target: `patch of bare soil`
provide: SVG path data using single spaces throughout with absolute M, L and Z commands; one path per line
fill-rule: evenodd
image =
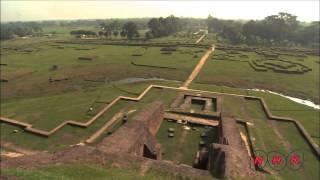
M 24 156 L 24 154 L 20 153 L 5 151 L 1 151 L 0 157 L 1 156 L 10 158 L 14 158 Z
M 182 130 L 182 133 L 179 139 L 179 144 L 178 148 L 179 147 L 175 154 L 176 154 L 175 162 L 178 162 L 179 163 L 182 157 L 182 152 L 181 154 L 182 150 L 182 144 L 185 142 L 186 136 L 188 132 L 188 130 Z
M 39 153 L 39 151 L 32 150 L 24 148 L 22 148 L 11 143 L 7 142 L 1 141 L 1 147 L 7 148 L 12 150 L 16 152 L 17 153 L 25 155 L 31 155 Z

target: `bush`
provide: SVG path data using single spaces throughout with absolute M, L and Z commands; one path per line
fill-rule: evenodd
M 90 61 L 97 58 L 97 56 L 81 56 L 83 57 L 78 57 L 78 60 L 90 60 Z
M 176 51 L 176 48 L 168 47 L 164 47 L 159 50 L 161 51 Z

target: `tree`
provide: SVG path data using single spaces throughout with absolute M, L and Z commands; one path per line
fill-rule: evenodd
M 119 33 L 118 31 L 114 31 L 113 34 L 115 37 L 118 37 Z
M 105 33 L 104 31 L 104 36 L 108 38 L 109 34 L 110 33 L 106 31 Z
M 318 21 L 314 22 L 313 22 L 307 26 L 299 29 L 296 33 L 295 36 L 295 41 L 300 43 L 304 45 L 318 46 L 319 48 L 320 37 L 319 39 L 320 26 L 320 22 Z
M 98 34 L 100 36 L 104 36 L 104 32 L 103 31 L 99 31 Z
M 13 23 L 1 23 L 1 39 L 10 39 L 14 37 L 14 35 L 22 37 L 22 36 L 33 35 L 41 35 L 42 31 L 42 29 L 39 23 L 33 22 L 17 22 Z
M 145 39 L 151 39 L 152 37 L 152 33 L 149 31 L 145 33 Z
M 211 33 L 220 33 L 223 29 L 223 28 L 225 25 L 226 23 L 227 25 L 226 21 L 217 19 L 218 18 L 215 18 L 210 15 L 209 15 L 207 19 L 208 32 Z
M 120 33 L 120 36 L 123 38 L 127 36 L 127 33 L 126 32 L 122 30 Z
M 122 31 L 126 33 L 128 39 L 132 39 L 132 38 L 137 36 L 139 34 L 137 30 L 137 26 L 134 22 L 130 21 L 130 22 L 125 23 L 122 28 Z
M 12 29 L 9 29 L 11 28 L 7 26 L 3 26 L 1 23 L 1 34 L 0 36 L 1 40 L 5 40 L 13 38 L 14 33 L 13 33 Z
M 182 26 L 182 21 L 178 18 L 177 18 L 172 15 L 165 18 L 159 17 L 161 18 L 153 18 L 149 20 L 148 25 L 151 31 L 150 31 L 153 36 L 156 37 L 166 36 L 172 34 L 181 30 Z
M 224 25 L 222 32 L 219 34 L 223 37 L 227 39 L 229 39 L 232 44 L 238 44 L 242 42 L 243 41 L 243 37 L 240 30 L 236 26 L 232 25 L 226 25 L 225 27 Z
M 112 31 L 116 31 L 120 30 L 120 24 L 118 20 L 115 20 L 111 22 L 109 26 L 111 30 Z

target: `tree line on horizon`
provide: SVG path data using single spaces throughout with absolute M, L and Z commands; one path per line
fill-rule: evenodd
M 21 37 L 29 35 L 37 35 L 41 34 L 43 30 L 41 25 L 39 23 L 33 22 L 13 22 L 15 23 L 1 24 L 1 31 L 0 38 L 1 40 L 5 40 L 14 38 L 14 36 L 18 36 Z
M 119 35 L 122 37 L 126 37 L 129 39 L 138 38 L 141 36 L 138 31 L 139 27 L 138 26 L 135 22 L 131 21 L 126 22 L 122 24 L 117 20 L 115 20 L 108 23 L 104 22 L 100 23 L 99 26 L 102 30 L 97 33 L 93 31 L 82 30 L 78 30 L 72 31 L 69 33 L 72 35 L 80 36 L 78 35 L 97 36 L 102 36 L 107 38 L 111 38 L 112 36 L 116 37 Z M 147 23 L 147 27 L 150 29 L 144 35 L 145 39 L 151 39 L 151 38 L 167 36 L 171 34 L 175 33 L 181 30 L 185 23 L 179 18 L 175 17 L 172 15 L 165 18 L 162 17 L 158 18 L 154 18 L 150 19 Z
M 214 33 L 219 41 L 226 41 L 233 44 L 264 45 L 269 45 L 292 46 L 300 45 L 312 47 L 319 47 L 319 21 L 306 24 L 297 20 L 297 16 L 287 13 L 278 13 L 280 14 L 268 16 L 261 20 L 240 21 L 232 20 L 225 20 L 216 18 L 209 15 L 207 19 L 185 18 L 179 18 L 172 15 L 166 17 L 152 18 L 124 19 L 102 20 L 87 20 L 65 21 L 24 22 L 5 23 L 1 23 L 1 40 L 11 39 L 17 36 L 21 37 L 29 35 L 37 36 L 43 33 L 42 28 L 47 26 L 76 27 L 83 25 L 94 26 L 100 29 L 98 32 L 87 30 L 73 30 L 69 34 L 78 36 L 82 34 L 90 36 L 103 36 L 109 38 L 121 36 L 121 37 L 131 39 L 144 37 L 142 38 L 147 39 L 168 36 L 182 30 L 196 30 L 198 25 L 207 26 L 209 33 Z M 149 29 L 144 35 L 139 34 L 138 30 Z
M 268 16 L 261 20 L 251 20 L 244 23 L 239 21 L 228 20 L 224 20 L 212 17 L 211 15 L 208 16 L 207 21 L 208 31 L 226 39 L 228 41 L 233 44 L 238 44 L 245 43 L 251 45 L 260 45 L 258 44 L 268 45 L 293 46 L 300 45 L 316 47 L 319 47 L 319 32 L 320 30 L 319 21 L 313 22 L 306 25 L 298 21 L 297 16 L 287 13 L 281 12 L 276 15 Z

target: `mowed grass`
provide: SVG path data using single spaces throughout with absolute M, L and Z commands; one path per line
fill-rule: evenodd
M 237 51 L 249 57 L 247 58 L 241 58 L 236 55 L 231 55 L 230 59 L 235 61 L 222 60 L 214 56 L 225 52 L 216 50 L 209 58 L 196 80 L 197 83 L 201 83 L 221 85 L 246 88 L 262 88 L 274 90 L 295 96 L 303 97 L 314 100 L 319 100 L 319 64 L 315 62 L 320 58 L 317 56 L 308 56 L 302 59 L 304 61 L 298 61 L 297 57 L 282 55 L 278 58 L 285 60 L 302 64 L 313 70 L 302 74 L 294 74 L 276 73 L 271 70 L 264 72 L 255 71 L 247 62 L 240 62 L 249 59 L 262 59 L 264 58 L 253 52 L 249 52 Z
M 28 53 L 12 53 L 2 57 L 1 62 L 9 65 L 1 67 L 3 77 L 8 77 L 9 82 L 1 84 L 1 94 L 2 98 L 29 96 L 39 96 L 43 94 L 53 94 L 86 88 L 87 80 L 96 81 L 109 81 L 118 80 L 131 77 L 135 77 L 150 78 L 155 77 L 182 81 L 186 79 L 200 58 L 201 53 L 198 53 L 199 57 L 195 59 L 192 54 L 175 52 L 171 55 L 161 54 L 160 47 L 149 47 L 142 56 L 135 57 L 131 55 L 140 51 L 141 47 L 118 46 L 98 45 L 52 44 L 40 46 L 40 50 Z M 68 78 L 68 80 L 64 80 L 57 82 L 49 83 L 50 76 L 53 79 L 58 79 L 62 77 Z M 97 56 L 92 60 L 79 60 L 78 57 Z M 198 48 L 181 48 L 182 51 L 198 51 Z M 155 67 L 149 67 L 133 65 L 132 60 L 138 64 L 150 65 Z M 169 69 L 157 68 L 157 66 L 162 67 L 169 66 L 176 69 Z M 64 49 L 59 49 L 55 46 L 50 45 L 64 46 Z M 57 70 L 52 70 L 53 66 L 57 66 Z M 26 75 L 25 72 L 33 72 Z
M 2 116 L 33 124 L 34 128 L 39 128 L 45 130 L 50 130 L 66 120 L 72 120 L 82 122 L 86 122 L 96 114 L 89 113 L 89 109 L 93 106 L 96 113 L 104 107 L 119 95 L 135 96 L 125 92 L 121 91 L 108 84 L 107 85 L 103 85 L 96 88 L 66 93 L 57 95 L 29 98 L 11 99 L 1 103 L 1 112 Z M 139 83 L 141 84 L 121 85 L 122 88 L 130 88 L 129 92 L 140 92 L 149 85 L 145 83 Z
M 4 123 L 1 123 L 1 140 L 15 144 L 26 148 L 42 150 L 53 150 L 65 147 L 69 145 L 76 144 L 85 140 L 96 131 L 112 117 L 116 113 L 123 109 L 128 110 L 132 110 L 134 109 L 138 111 L 155 100 L 160 100 L 164 102 L 167 108 L 177 92 L 173 91 L 164 92 L 167 90 L 153 88 L 140 102 L 122 100 L 117 102 L 116 104 L 106 111 L 106 113 L 99 118 L 91 125 L 87 128 L 84 128 L 69 126 L 64 127 L 48 138 L 41 137 L 24 131 L 22 128 Z M 109 87 L 98 89 L 93 90 L 92 95 L 96 92 L 97 96 L 94 96 L 94 99 L 88 99 L 88 95 L 84 93 L 78 93 L 77 96 L 70 93 L 59 95 L 63 97 L 70 95 L 72 99 L 57 97 L 54 98 L 61 99 L 60 104 L 53 104 L 50 109 L 47 107 L 51 102 L 49 97 L 30 99 L 25 99 L 13 100 L 2 104 L 3 108 L 0 109 L 3 111 L 9 113 L 19 114 L 20 117 L 26 114 L 26 118 L 21 121 L 32 123 L 37 128 L 45 130 L 50 130 L 66 120 L 73 119 L 85 122 L 91 117 L 87 115 L 87 108 L 91 105 L 94 100 L 103 101 L 113 100 L 118 95 L 127 95 L 123 93 L 116 91 Z M 143 90 L 151 83 L 156 83 L 154 82 L 144 83 L 123 85 L 119 86 L 127 91 L 135 91 L 140 93 Z M 79 99 L 80 105 L 72 105 L 73 99 Z M 167 82 L 158 82 L 157 84 L 163 85 L 167 84 Z M 177 86 L 180 84 L 172 83 L 170 85 Z M 12 133 L 16 129 L 20 131 L 17 133 Z M 43 112 L 37 118 L 39 111 Z M 39 101 L 43 105 L 38 105 Z M 3 114 L 3 116 L 11 114 Z M 53 114 L 56 118 L 52 118 Z M 102 89 L 103 94 L 100 94 Z M 36 108 L 28 108 L 31 107 L 38 107 Z M 10 118 L 15 118 L 14 116 Z
M 290 163 L 288 159 L 283 159 L 288 161 L 287 166 L 279 171 L 270 169 L 270 165 L 266 165 L 265 169 L 274 173 L 286 179 L 299 179 L 309 177 L 306 179 L 319 179 L 319 161 L 317 157 L 313 152 L 313 151 L 294 124 L 285 122 L 277 121 L 272 122 L 266 118 L 261 106 L 259 102 L 255 100 L 247 100 L 246 105 L 250 113 L 250 119 L 253 123 L 253 126 L 249 126 L 250 136 L 253 146 L 254 150 L 262 150 L 267 153 L 272 151 L 276 151 L 281 153 L 287 158 L 292 151 L 298 151 L 303 153 L 303 165 L 301 169 L 296 170 L 292 170 L 288 167 Z
M 252 91 L 241 89 L 220 86 L 212 85 L 199 84 L 193 83 L 191 88 L 224 93 L 228 93 L 246 95 L 252 96 L 263 97 L 266 102 L 273 115 L 288 117 L 292 118 L 300 122 L 312 137 L 315 142 L 319 144 L 319 131 L 318 127 L 320 126 L 320 122 L 319 111 L 307 106 L 297 103 L 285 98 L 273 94 L 261 92 Z M 233 113 L 233 114 L 242 118 L 246 118 L 241 114 L 241 101 L 236 97 L 232 97 L 224 96 L 223 105 L 226 110 Z
M 1 141 L 5 142 L 9 142 L 19 146 L 23 148 L 38 150 L 47 150 L 52 151 L 64 148 L 70 145 L 74 145 L 84 141 L 91 135 L 105 124 L 113 115 L 119 111 L 124 108 L 128 108 L 128 102 L 124 101 L 119 101 L 107 111 L 104 115 L 99 118 L 92 124 L 86 128 L 76 127 L 68 125 L 64 127 L 49 137 L 47 138 L 26 132 L 22 128 L 4 123 L 1 123 Z M 14 129 L 19 131 L 17 133 L 13 133 Z
M 173 101 L 177 94 L 177 92 L 173 90 L 159 89 L 155 88 L 147 94 L 146 95 L 142 100 L 134 102 L 132 101 L 128 101 L 129 104 L 130 102 L 130 106 L 127 106 L 126 110 L 127 112 L 132 110 L 133 111 L 134 109 L 134 112 L 128 115 L 128 119 L 130 122 L 130 118 L 133 117 L 140 112 L 143 108 L 147 108 L 147 106 L 146 105 L 155 101 L 161 101 L 163 104 L 165 109 L 168 109 L 172 101 Z M 118 120 L 118 121 L 114 123 L 104 132 L 102 134 L 95 142 L 95 143 L 99 143 L 102 139 L 108 136 L 113 133 L 123 125 L 123 121 L 122 120 Z
M 273 151 L 277 151 L 287 156 L 291 151 L 298 150 L 304 154 L 304 163 L 301 169 L 295 171 L 286 167 L 280 171 L 274 170 L 267 165 L 266 167 L 268 171 L 281 178 L 288 179 L 319 179 L 319 161 L 316 155 L 314 155 L 312 150 L 306 141 L 302 136 L 299 131 L 293 123 L 288 123 L 276 121 L 268 120 L 259 102 L 255 100 L 245 100 L 244 104 L 239 97 L 224 95 L 223 98 L 223 109 L 236 117 L 253 123 L 253 126 L 248 126 L 250 137 L 254 150 L 262 150 L 266 152 Z M 273 115 L 290 117 L 296 119 L 304 126 L 315 142 L 319 144 L 319 131 L 318 127 L 320 122 L 319 117 L 319 110 L 315 110 L 309 107 L 294 102 L 282 97 L 273 94 L 260 92 L 248 91 L 241 89 L 200 84 L 193 84 L 191 88 L 206 90 L 228 93 L 232 93 L 239 94 L 263 97 L 271 111 Z M 275 131 L 276 129 L 280 135 L 280 138 Z
M 194 128 L 195 126 L 196 130 L 185 130 L 182 125 L 175 122 L 168 122 L 167 120 L 163 120 L 160 128 L 156 136 L 161 145 L 162 149 L 162 158 L 168 160 L 172 161 L 176 163 L 181 163 L 186 164 L 192 166 L 196 153 L 200 149 L 199 142 L 202 140 L 208 144 L 217 141 L 217 129 L 213 128 L 206 128 L 203 126 L 190 125 Z M 169 131 L 168 133 L 169 128 L 174 128 L 175 132 L 174 133 L 174 137 L 168 137 Z M 207 133 L 207 137 L 201 139 L 200 135 L 205 132 Z

